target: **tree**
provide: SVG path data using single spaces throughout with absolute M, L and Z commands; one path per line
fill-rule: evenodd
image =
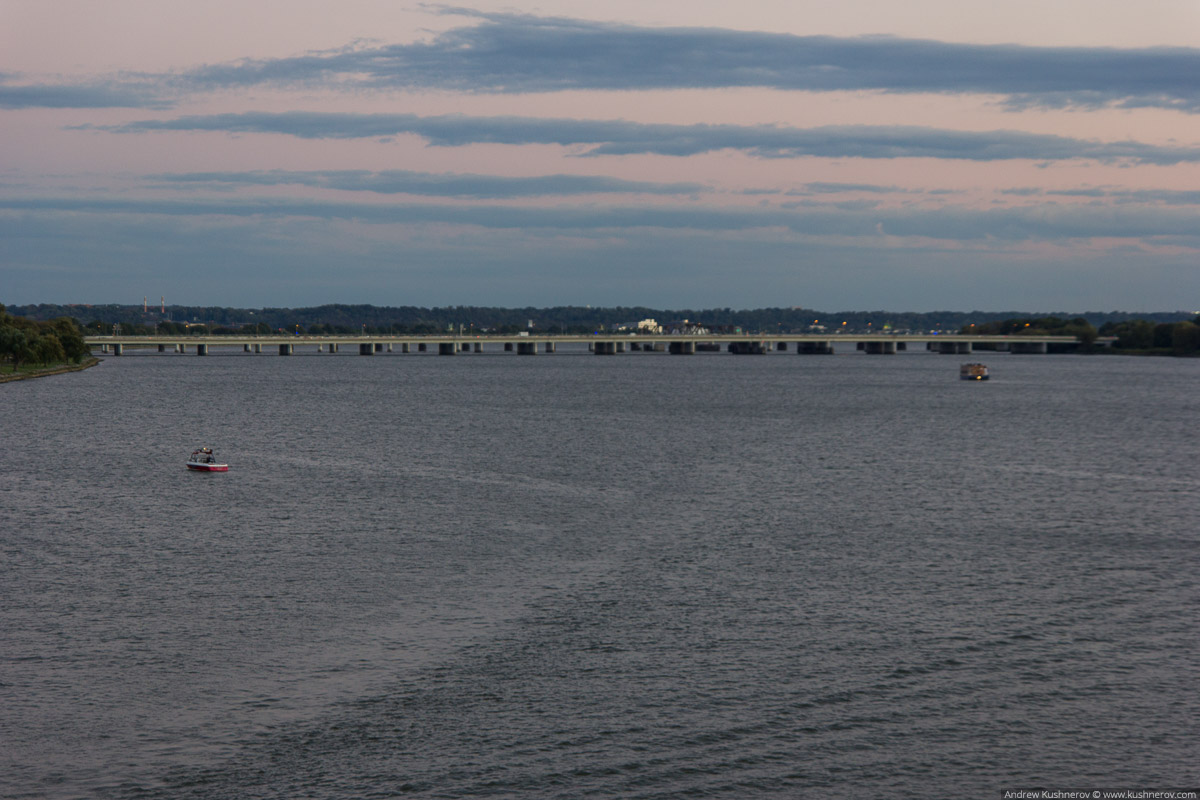
M 0 327 L 0 355 L 11 360 L 13 364 L 14 373 L 22 362 L 31 360 L 35 355 L 32 345 L 25 331 L 14 326 Z
M 1154 343 L 1154 324 L 1144 320 L 1130 320 L 1128 321 L 1106 323 L 1100 330 L 1101 335 L 1110 336 L 1116 336 L 1115 348 L 1127 350 L 1143 350 L 1151 348 Z
M 67 360 L 66 352 L 61 342 L 53 331 L 46 331 L 32 341 L 33 358 L 39 363 L 46 365 Z
M 1094 343 L 1098 337 L 1098 333 L 1095 327 L 1090 324 L 1085 318 L 1075 318 L 1062 327 L 1057 333 L 1064 335 L 1074 335 L 1085 349 L 1090 348 Z
M 63 360 L 69 360 L 75 363 L 80 363 L 90 353 L 90 349 L 85 342 L 78 324 L 74 319 L 66 317 L 60 317 L 48 323 L 48 328 L 57 338 L 64 353 Z
M 1190 322 L 1179 322 L 1173 326 L 1171 351 L 1176 355 L 1184 355 L 1200 353 L 1200 326 Z

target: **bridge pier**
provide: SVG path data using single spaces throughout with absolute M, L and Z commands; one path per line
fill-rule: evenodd
M 776 344 L 775 350 L 779 352 L 787 352 L 787 343 L 779 340 Z
M 371 343 L 359 343 L 359 356 L 368 356 L 373 355 L 374 349 Z
M 801 355 L 808 354 L 834 354 L 833 343 L 826 341 L 821 341 L 817 342 L 809 341 L 802 341 L 797 343 L 797 354 Z
M 1010 341 L 1009 344 L 1010 353 L 1015 354 L 1046 354 L 1048 350 L 1047 342 L 1026 342 Z
M 196 344 L 196 354 L 199 356 L 206 356 L 208 353 L 208 344 Z
M 384 347 L 383 343 L 374 343 L 373 348 L 375 353 L 383 352 Z
M 537 355 L 537 346 L 536 342 L 518 342 L 516 351 L 518 355 Z
M 418 346 L 418 352 L 427 352 L 427 344 L 425 343 L 419 343 Z
M 253 346 L 253 353 L 258 354 L 262 353 L 262 343 L 255 343 Z
M 867 354 L 896 354 L 897 350 L 895 341 L 870 341 L 864 343 L 864 349 Z
M 955 355 L 968 354 L 972 352 L 970 342 L 958 342 L 940 341 L 936 343 L 937 347 L 938 353 Z
M 604 341 L 600 342 L 595 342 L 593 351 L 595 355 L 614 355 L 617 351 L 617 343 L 614 341 Z
M 544 342 L 544 353 L 556 353 L 556 343 L 551 341 Z
M 439 351 L 439 355 L 448 356 L 456 355 L 457 347 L 456 343 L 452 342 L 444 342 L 438 344 Z
M 280 356 L 285 356 L 292 355 L 294 351 L 294 345 L 290 343 L 286 343 L 278 345 L 278 351 Z
M 401 354 L 410 354 L 410 343 L 401 343 Z
M 694 341 L 675 341 L 670 343 L 669 348 L 670 354 L 695 354 L 696 350 L 696 345 Z
M 114 356 L 119 356 L 123 354 L 123 345 L 118 343 L 112 345 L 112 351 Z
M 475 342 L 472 350 L 476 353 L 482 353 L 482 342 Z
M 504 352 L 514 352 L 514 343 L 510 342 L 506 342 L 504 345 Z
M 728 352 L 732 354 L 765 354 L 769 352 L 768 346 L 763 342 L 730 342 L 728 346 Z

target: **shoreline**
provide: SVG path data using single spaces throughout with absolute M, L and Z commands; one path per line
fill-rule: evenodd
M 95 356 L 90 356 L 79 364 L 65 364 L 29 372 L 0 375 L 0 383 L 4 383 L 35 378 L 45 377 L 73 372 L 81 371 L 100 363 L 100 359 Z

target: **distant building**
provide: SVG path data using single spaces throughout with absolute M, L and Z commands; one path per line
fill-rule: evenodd
M 637 333 L 656 334 L 662 333 L 662 327 L 653 319 L 645 319 L 637 323 Z
M 710 333 L 709 329 L 702 325 L 688 320 L 682 320 L 684 321 L 667 323 L 664 327 L 672 334 L 689 335 L 706 335 Z

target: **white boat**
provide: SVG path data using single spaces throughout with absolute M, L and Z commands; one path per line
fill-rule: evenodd
M 984 380 L 988 380 L 989 376 L 987 366 L 981 363 L 970 363 L 966 364 L 962 364 L 960 368 L 960 378 L 963 380 L 973 380 L 977 381 Z
M 224 472 L 229 470 L 228 464 L 217 462 L 215 457 L 211 448 L 207 447 L 203 447 L 193 451 L 186 464 L 188 470 L 207 472 Z

